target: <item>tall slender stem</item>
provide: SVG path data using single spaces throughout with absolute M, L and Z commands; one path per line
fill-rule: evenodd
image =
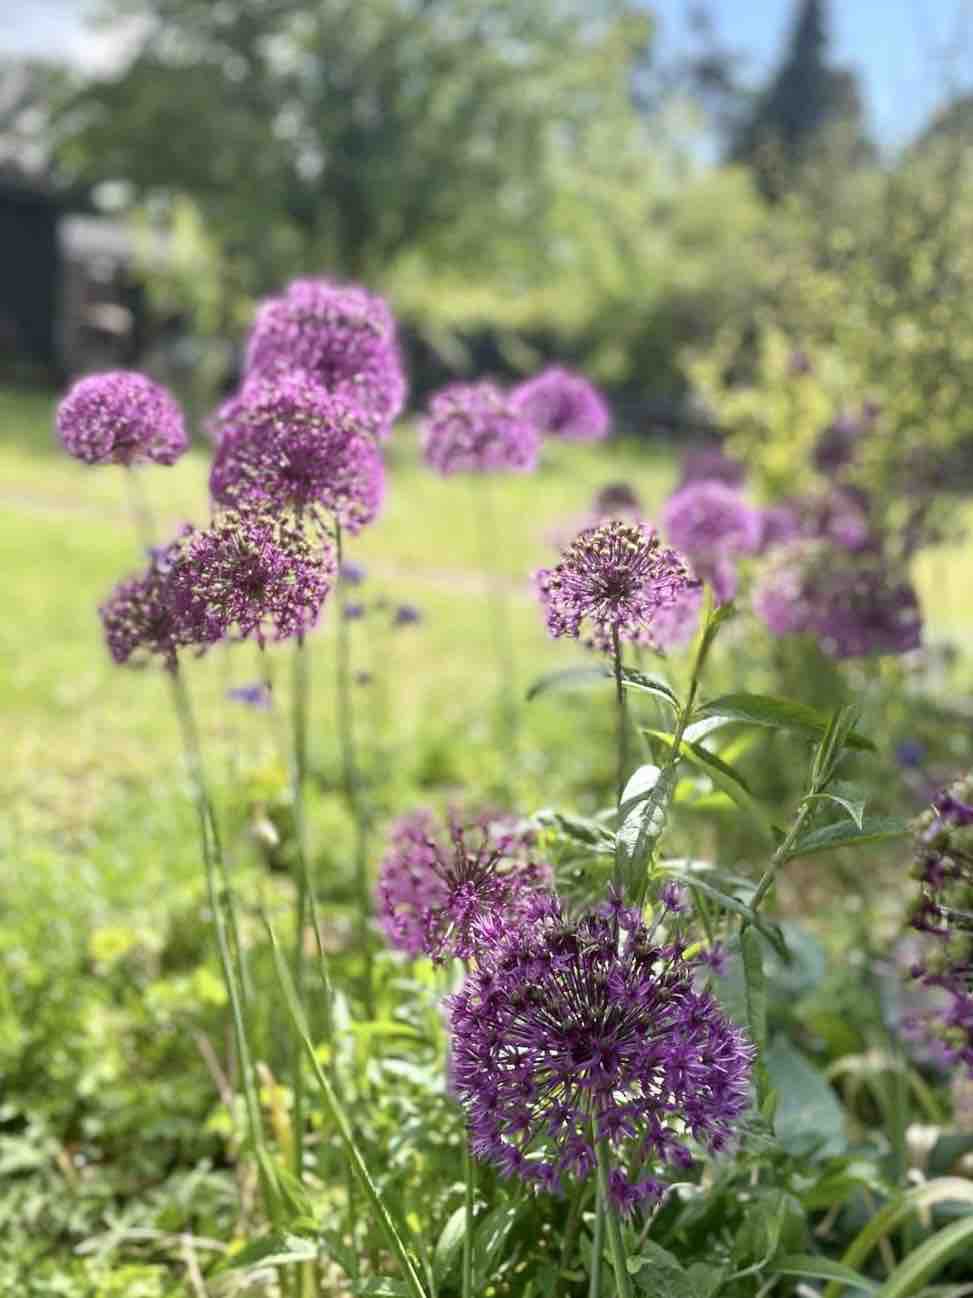
M 233 965 L 234 956 L 227 930 L 227 917 L 238 964 L 241 950 L 235 903 L 223 855 L 220 835 L 209 794 L 198 731 L 189 694 L 177 664 L 168 674 L 174 706 L 180 726 L 186 764 L 196 805 L 210 908 L 212 913 L 222 974 L 231 1009 L 233 1028 L 252 1143 L 258 1156 L 258 1170 L 267 1210 L 273 1217 L 275 1200 L 262 1154 L 263 1148 L 262 1127 L 245 1022 L 245 1004 Z
M 306 977 L 305 924 L 311 887 L 308 853 L 305 797 L 307 770 L 307 728 L 310 697 L 310 679 L 308 653 L 304 635 L 300 633 L 296 639 L 293 661 L 292 718 L 294 750 L 292 767 L 294 821 L 298 868 L 295 883 L 294 951 L 293 958 L 295 991 L 300 1005 L 306 1009 Z M 300 1182 L 303 1175 L 304 1131 L 305 1124 L 303 1048 L 299 1033 L 295 1031 L 292 1036 L 293 1138 L 294 1172 Z
M 557 1280 L 555 1286 L 555 1298 L 561 1291 L 564 1273 L 568 1269 L 574 1252 L 583 1202 L 585 1196 L 586 1188 L 583 1184 L 576 1193 L 572 1202 L 563 1234 Z
M 604 1241 L 605 1214 L 606 1208 L 605 1200 L 599 1183 L 596 1189 L 595 1214 L 588 1298 L 601 1298 L 601 1270 Z
M 632 1298 L 632 1285 L 627 1266 L 624 1246 L 618 1214 L 612 1210 L 609 1204 L 608 1189 L 609 1155 L 605 1141 L 597 1138 L 596 1123 L 592 1121 L 592 1137 L 595 1141 L 599 1196 L 604 1206 L 605 1219 L 615 1275 L 615 1285 L 618 1298 Z
M 498 677 L 498 699 L 504 739 L 513 749 L 517 738 L 516 664 L 508 598 L 502 580 L 494 570 L 497 555 L 502 552 L 489 475 L 478 475 L 471 478 L 474 499 L 473 512 L 477 529 L 481 571 L 485 580 L 490 609 L 490 619 Z
M 128 489 L 130 507 L 137 535 L 141 546 L 146 553 L 150 553 L 157 545 L 157 531 L 154 518 L 136 468 L 128 465 L 125 473 Z
M 343 784 L 346 802 L 354 823 L 355 843 L 355 873 L 358 908 L 358 946 L 364 962 L 363 999 L 366 1017 L 374 1016 L 373 963 L 369 923 L 370 909 L 370 894 L 368 870 L 368 826 L 361 796 L 355 737 L 351 676 L 350 624 L 346 615 L 347 601 L 346 584 L 341 574 L 343 559 L 343 541 L 341 525 L 337 517 L 333 520 L 338 568 L 338 622 L 336 632 L 337 725 L 342 762 Z
M 622 674 L 623 667 L 621 643 L 617 625 L 612 626 L 612 643 L 614 674 L 616 687 L 617 725 L 617 804 L 620 810 L 625 786 L 629 762 L 628 753 L 628 728 L 625 691 Z
M 473 1298 L 473 1233 L 475 1209 L 475 1167 L 468 1141 L 464 1142 L 465 1214 L 462 1259 L 462 1298 Z

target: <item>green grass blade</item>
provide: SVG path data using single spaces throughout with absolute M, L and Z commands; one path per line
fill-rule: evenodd
M 951 1259 L 973 1247 L 973 1217 L 966 1217 L 943 1228 L 913 1251 L 891 1274 L 877 1293 L 876 1298 L 904 1298 L 915 1293 L 919 1287 L 942 1270 Z

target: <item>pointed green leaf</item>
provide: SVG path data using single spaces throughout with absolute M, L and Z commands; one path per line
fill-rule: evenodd
M 540 695 L 557 689 L 570 688 L 591 684 L 611 678 L 611 673 L 602 665 L 587 665 L 557 670 L 541 677 L 530 685 L 526 695 L 527 701 L 531 701 Z
M 851 799 L 829 792 L 806 795 L 808 801 L 823 799 L 829 800 L 841 806 L 848 814 L 860 832 L 863 828 L 863 820 L 866 803 L 864 799 Z
M 433 1262 L 434 1274 L 438 1285 L 446 1278 L 457 1260 L 464 1240 L 466 1224 L 466 1206 L 461 1206 L 452 1213 L 441 1234 L 435 1248 Z
M 831 721 L 828 715 L 798 702 L 765 695 L 746 693 L 730 693 L 709 701 L 696 709 L 693 718 L 717 720 L 722 724 L 741 722 L 771 728 L 801 732 L 821 737 L 828 731 Z M 851 733 L 847 736 L 847 746 L 862 750 L 875 751 L 875 744 L 862 736 Z
M 623 668 L 621 674 L 624 687 L 637 692 L 649 694 L 665 701 L 674 709 L 679 709 L 679 700 L 667 682 L 660 677 L 648 674 L 629 668 Z M 610 669 L 605 668 L 605 674 L 610 677 L 612 673 Z
M 773 1261 L 772 1268 L 774 1274 L 804 1278 L 832 1280 L 868 1293 L 876 1292 L 878 1286 L 875 1282 L 866 1278 L 852 1268 L 827 1258 L 808 1254 L 790 1254 Z
M 807 1154 L 813 1150 L 820 1155 L 842 1154 L 847 1147 L 843 1110 L 833 1090 L 817 1068 L 783 1036 L 777 1036 L 763 1057 L 771 1084 L 778 1093 L 778 1103 L 775 1121 L 775 1134 L 784 1149 L 796 1155 Z
M 688 742 L 684 739 L 679 748 L 679 754 L 702 771 L 739 806 L 748 813 L 769 840 L 773 840 L 773 826 L 766 811 L 752 795 L 740 773 L 698 743 Z M 671 752 L 676 738 L 669 733 L 648 728 L 645 733 L 665 743 Z
M 923 1284 L 942 1270 L 952 1259 L 973 1251 L 973 1218 L 965 1217 L 940 1230 L 921 1244 L 900 1263 L 877 1292 L 877 1298 L 905 1298 L 916 1293 Z
M 905 836 L 910 832 L 908 822 L 895 817 L 865 817 L 860 828 L 845 819 L 813 830 L 799 838 L 792 846 L 787 855 L 787 860 L 848 846 L 862 846 Z

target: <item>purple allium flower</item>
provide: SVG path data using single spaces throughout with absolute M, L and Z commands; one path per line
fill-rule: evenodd
M 343 613 L 344 619 L 348 621 L 356 621 L 364 618 L 366 611 L 366 606 L 362 603 L 349 603 L 344 606 Z
M 696 586 L 679 554 L 661 545 L 657 534 L 638 524 L 613 521 L 582 531 L 568 547 L 556 568 L 537 571 L 535 582 L 550 634 L 554 637 L 568 636 L 578 638 L 585 626 L 588 644 L 607 653 L 612 649 L 615 633 L 623 640 L 643 643 L 652 636 L 656 617 L 676 604 L 687 591 Z
M 514 406 L 544 435 L 572 441 L 600 440 L 607 436 L 611 420 L 609 408 L 603 396 L 585 377 L 559 366 L 551 366 L 513 389 L 511 396 Z
M 801 534 L 801 516 L 796 507 L 790 504 L 783 503 L 778 505 L 766 507 L 759 511 L 760 515 L 761 530 L 759 552 L 762 554 L 776 547 L 796 539 Z
M 357 587 L 364 582 L 367 576 L 367 571 L 363 564 L 349 560 L 344 560 L 340 566 L 339 573 L 340 580 L 347 586 Z
M 754 594 L 754 609 L 775 635 L 806 633 L 814 635 L 825 652 L 837 659 L 887 653 L 906 653 L 921 644 L 922 618 L 915 590 L 909 583 L 872 556 L 852 557 L 825 544 L 805 542 L 783 548 L 764 574 Z
M 622 1214 L 658 1198 L 663 1188 L 651 1173 L 668 1165 L 683 1169 L 692 1162 L 687 1136 L 715 1153 L 729 1145 L 736 1122 L 747 1108 L 753 1049 L 742 1030 L 728 1021 L 713 996 L 695 982 L 696 961 L 685 959 L 686 943 L 678 936 L 662 939 L 629 909 L 608 905 L 571 922 L 555 896 L 537 899 L 517 924 L 484 923 L 477 966 L 449 1002 L 453 1085 L 468 1114 L 473 1153 L 547 1190 L 558 1190 L 562 1177 L 588 1178 L 595 1167 L 593 1132 L 610 1147 L 616 1175 L 610 1183 L 611 1201 Z
M 413 604 L 403 603 L 395 608 L 392 618 L 393 627 L 402 627 L 415 625 L 421 622 L 423 618 L 421 610 Z
M 327 280 L 306 278 L 293 281 L 282 295 L 267 300 L 259 307 L 248 344 L 246 366 L 248 376 L 272 377 L 302 369 L 316 382 L 363 412 L 377 436 L 385 437 L 405 404 L 406 386 L 395 321 L 385 301 L 357 285 L 340 285 Z
M 651 628 L 651 643 L 659 649 L 666 651 L 681 648 L 688 644 L 697 630 L 703 601 L 702 585 L 688 586 L 671 605 L 658 611 L 653 620 Z
M 714 481 L 698 481 L 685 486 L 669 498 L 664 508 L 664 527 L 671 543 L 695 562 L 700 558 L 710 559 L 725 556 L 754 553 L 759 547 L 762 527 L 760 516 L 738 492 L 722 483 Z
M 57 431 L 66 450 L 75 457 L 89 464 L 116 463 L 127 465 L 148 461 L 171 466 L 187 448 L 188 442 L 182 414 L 176 402 L 166 390 L 141 373 L 121 370 L 89 375 L 74 384 L 59 405 L 56 417 Z
M 499 471 L 530 472 L 535 466 L 540 444 L 538 431 L 517 409 L 508 395 L 490 380 L 472 383 L 457 383 L 447 386 L 432 397 L 422 428 L 423 451 L 428 465 L 444 475 L 467 472 L 479 473 Z
M 256 710 L 263 711 L 269 710 L 272 705 L 272 695 L 269 685 L 265 682 L 258 682 L 230 688 L 226 693 L 227 700 L 241 703 Z
M 268 638 L 280 640 L 307 633 L 314 625 L 333 582 L 335 565 L 331 549 L 311 546 L 301 523 L 281 517 L 241 514 L 230 511 L 218 517 L 208 529 L 189 534 L 173 576 L 174 598 L 184 625 L 192 628 L 192 639 L 200 648 L 222 639 L 255 637 L 262 646 Z
M 522 911 L 529 897 L 552 885 L 551 867 L 533 858 L 533 834 L 515 829 L 508 819 L 483 815 L 465 824 L 456 812 L 450 814 L 444 830 L 430 812 L 422 811 L 400 818 L 391 829 L 389 845 L 381 865 L 376 894 L 379 919 L 390 946 L 412 956 L 424 954 L 440 961 L 451 956 L 466 960 L 477 954 L 476 925 L 492 917 L 506 924 Z
M 347 531 L 355 533 L 376 517 L 384 491 L 384 473 L 381 456 L 357 408 L 343 397 L 330 393 L 300 373 L 290 373 L 269 381 L 251 380 L 237 398 L 221 410 L 222 430 L 211 470 L 210 487 L 215 500 L 225 505 L 271 509 L 323 510 L 336 517 Z
M 168 670 L 176 670 L 178 650 L 192 642 L 192 629 L 183 615 L 174 586 L 187 538 L 192 536 L 192 528 L 186 528 L 175 540 L 154 550 L 147 568 L 141 575 L 127 579 L 119 584 L 99 610 L 107 643 L 112 658 L 119 666 L 131 662 L 142 664 L 157 656 Z
M 680 485 L 679 490 L 693 484 L 704 482 L 717 482 L 729 487 L 741 487 L 746 477 L 746 470 L 743 464 L 727 456 L 719 446 L 714 445 L 687 452 L 683 458 Z
M 802 349 L 798 348 L 791 353 L 788 364 L 788 374 L 792 377 L 805 376 L 813 372 L 813 363 L 808 353 Z
M 809 501 L 804 510 L 804 533 L 810 537 L 829 541 L 855 553 L 872 547 L 874 541 L 867 511 L 867 501 L 861 492 L 846 487 L 834 490 L 824 497 Z
M 937 1043 L 944 1064 L 962 1064 L 969 1077 L 973 1079 L 973 777 L 967 776 L 933 798 L 932 807 L 913 821 L 914 853 L 913 874 L 920 880 L 920 893 L 911 918 L 912 927 L 924 936 L 926 947 L 922 959 L 915 962 L 910 972 L 925 989 L 934 989 L 939 1003 L 913 1014 L 907 1030 L 926 1044 Z

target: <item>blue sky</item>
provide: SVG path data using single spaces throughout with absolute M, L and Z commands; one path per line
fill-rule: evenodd
M 831 0 L 832 47 L 836 60 L 859 69 L 872 126 L 888 147 L 912 135 L 953 87 L 973 86 L 973 0 Z M 4 13 L 0 31 L 0 54 L 46 54 L 105 69 L 122 55 L 132 33 L 116 23 L 101 32 L 93 31 L 84 19 L 97 5 L 90 0 L 11 0 L 0 0 Z M 707 0 L 726 44 L 748 54 L 748 73 L 758 85 L 781 54 L 798 0 Z M 670 55 L 685 47 L 688 0 L 646 0 L 659 19 L 661 51 Z M 953 56 L 943 58 L 952 45 Z

